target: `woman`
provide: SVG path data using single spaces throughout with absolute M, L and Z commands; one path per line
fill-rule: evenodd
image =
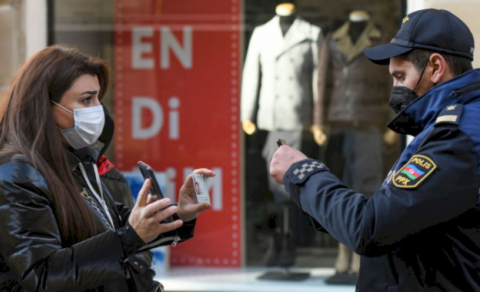
M 149 258 L 144 251 L 161 244 L 175 243 L 192 237 L 197 214 L 211 205 L 196 203 L 192 180 L 189 176 L 180 191 L 178 206 L 170 205 L 169 199 L 153 200 L 148 194 L 150 181 L 146 180 L 131 211 L 114 202 L 109 191 L 99 179 L 96 162 L 103 145 L 98 139 L 104 127 L 105 117 L 100 101 L 108 88 L 109 73 L 105 61 L 84 55 L 73 49 L 62 46 L 51 46 L 37 53 L 20 69 L 7 92 L 8 101 L 0 124 L 0 291 L 160 291 L 161 285 L 153 281 L 154 274 L 149 268 Z M 215 175 L 211 170 L 199 169 L 194 173 L 203 173 L 209 177 Z M 176 220 L 170 223 L 160 222 L 172 215 Z

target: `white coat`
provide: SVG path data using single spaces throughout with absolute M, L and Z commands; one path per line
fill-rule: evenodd
M 253 32 L 248 49 L 242 77 L 241 106 L 241 121 L 247 120 L 256 121 L 258 129 L 272 131 L 292 131 L 308 129 L 312 125 L 313 105 L 317 96 L 317 78 L 318 47 L 322 40 L 321 29 L 298 17 L 296 19 L 284 37 L 279 24 L 279 16 L 275 17 L 263 25 L 256 27 Z M 256 108 L 258 101 L 258 113 Z

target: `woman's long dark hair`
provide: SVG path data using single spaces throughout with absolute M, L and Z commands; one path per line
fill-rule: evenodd
M 73 177 L 65 152 L 66 147 L 53 117 L 51 100 L 58 102 L 78 77 L 84 74 L 97 75 L 100 85 L 99 99 L 103 97 L 108 88 L 109 80 L 109 72 L 106 62 L 98 58 L 85 55 L 75 49 L 60 45 L 55 45 L 44 49 L 32 56 L 21 68 L 13 80 L 4 98 L 8 99 L 0 125 L 0 143 L 1 155 L 6 155 L 12 153 L 21 153 L 30 158 L 35 168 L 42 174 L 48 185 L 53 196 L 53 205 L 64 245 L 67 246 L 97 234 L 96 219 L 80 195 L 80 191 Z

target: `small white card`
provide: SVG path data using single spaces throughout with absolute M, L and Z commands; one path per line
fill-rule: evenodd
M 192 174 L 193 181 L 196 194 L 198 202 L 201 203 L 210 203 L 210 199 L 208 189 L 206 176 L 202 174 Z

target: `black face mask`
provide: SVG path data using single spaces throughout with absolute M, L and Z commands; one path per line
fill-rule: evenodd
M 389 105 L 392 110 L 397 114 L 413 101 L 418 98 L 418 96 L 415 92 L 415 91 L 407 87 L 403 86 L 395 86 L 392 88 L 391 95 L 389 101 Z
M 389 105 L 392 110 L 397 114 L 412 102 L 419 97 L 415 92 L 416 88 L 417 88 L 421 81 L 427 65 L 428 65 L 428 61 L 423 69 L 419 79 L 416 85 L 413 89 L 403 86 L 395 86 L 392 88 L 391 95 L 389 101 Z

